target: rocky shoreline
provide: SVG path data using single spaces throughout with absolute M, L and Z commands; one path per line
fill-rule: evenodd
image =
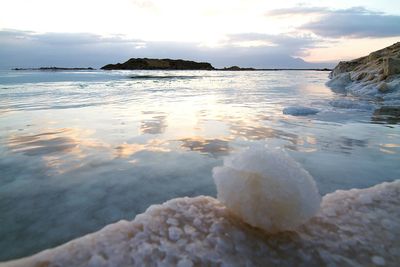
M 400 101 L 400 42 L 396 43 L 383 49 L 373 52 L 366 56 L 349 61 L 342 61 L 334 68 L 330 74 L 330 81 L 326 84 L 329 86 L 335 91 L 345 93 L 349 93 L 353 95 L 377 98 L 377 99 L 391 101 Z

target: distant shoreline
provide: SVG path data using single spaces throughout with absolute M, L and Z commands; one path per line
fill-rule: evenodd
M 231 69 L 227 68 L 214 68 L 216 69 L 208 70 L 209 71 L 263 71 L 332 71 L 332 69 L 326 68 L 321 68 L 323 69 L 317 68 L 267 68 L 263 69 L 251 68 Z M 42 71 L 46 72 L 59 71 L 71 71 L 90 70 L 94 70 L 109 71 L 111 70 L 104 70 L 88 67 L 90 68 L 75 68 L 53 67 L 41 67 L 39 68 L 13 68 L 10 70 L 17 71 Z M 178 71 L 174 69 L 134 69 L 136 70 L 140 70 L 157 71 L 161 70 L 166 71 Z
M 103 70 L 207 70 L 230 71 L 268 71 L 291 70 L 298 70 L 331 71 L 331 69 L 325 68 L 302 68 L 298 69 L 294 68 L 266 68 L 258 69 L 250 67 L 245 67 L 233 66 L 221 68 L 217 68 L 213 67 L 210 63 L 206 62 L 197 62 L 188 60 L 176 59 L 171 59 L 167 58 L 163 59 L 153 58 L 131 58 L 123 63 L 108 64 L 100 68 Z
M 19 71 L 33 70 L 38 71 L 61 71 L 78 70 L 96 70 L 95 68 L 89 67 L 88 68 L 76 67 L 71 68 L 65 67 L 41 67 L 39 68 L 12 68 L 12 70 Z
M 287 68 L 272 68 L 258 69 L 254 68 L 250 69 L 245 68 L 243 69 L 236 70 L 224 69 L 214 69 L 217 71 L 332 71 L 332 69 L 326 68 Z
M 151 58 L 132 58 L 123 63 L 108 64 L 98 69 L 107 71 L 112 70 L 183 70 L 198 70 L 221 71 L 333 71 L 329 68 L 264 68 L 242 67 L 235 65 L 229 67 L 217 68 L 213 67 L 209 62 L 197 62 L 188 60 L 176 59 L 171 59 L 167 58 L 163 59 Z M 28 68 L 14 68 L 11 70 L 22 71 L 66 71 L 89 70 L 96 70 L 95 68 L 89 67 L 85 68 L 79 67 L 58 67 L 52 66 L 50 67 Z

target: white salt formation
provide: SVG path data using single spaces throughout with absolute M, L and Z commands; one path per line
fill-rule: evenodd
M 376 97 L 388 101 L 389 104 L 392 100 L 397 105 L 400 99 L 400 41 L 390 46 L 374 52 L 367 56 L 349 61 L 340 62 L 333 70 L 330 74 L 331 80 L 326 84 L 336 91 L 347 93 L 348 92 L 354 95 Z
M 223 167 L 216 167 L 213 171 L 214 180 L 216 184 L 218 193 L 218 199 L 235 214 L 250 225 L 261 228 L 267 232 L 275 232 L 292 229 L 303 223 L 316 214 L 319 208 L 321 199 L 314 180 L 301 166 L 282 150 L 278 149 L 271 150 L 261 149 L 250 149 L 225 160 Z
M 271 235 L 245 224 L 219 201 L 211 197 L 181 198 L 171 200 L 161 205 L 152 206 L 144 213 L 137 216 L 132 222 L 122 221 L 110 225 L 95 233 L 87 235 L 56 248 L 48 250 L 27 258 L 1 264 L 1 267 L 41 267 L 120 266 L 334 266 L 398 266 L 400 259 L 400 180 L 394 182 L 380 184 L 369 189 L 342 191 L 337 191 L 323 197 L 320 212 L 307 223 L 293 231 Z

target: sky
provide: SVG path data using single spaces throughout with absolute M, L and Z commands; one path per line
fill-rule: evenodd
M 77 67 L 100 67 L 109 63 L 123 62 L 133 57 L 176 58 L 209 62 L 216 67 L 237 65 L 243 67 L 270 68 L 292 68 L 333 67 L 338 61 L 356 58 L 392 44 L 400 40 L 400 0 L 318 0 L 293 0 L 277 1 L 255 0 L 73 0 L 0 0 L 0 67 L 29 67 L 52 66 Z

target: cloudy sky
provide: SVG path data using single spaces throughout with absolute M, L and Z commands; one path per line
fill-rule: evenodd
M 337 61 L 358 57 L 400 41 L 400 0 L 338 0 L 300 1 L 292 0 L 278 1 L 254 0 L 84 0 L 0 0 L 0 67 L 77 66 L 88 66 L 99 67 L 108 63 L 122 62 L 132 57 L 179 58 L 210 62 L 217 67 L 236 65 L 244 67 L 273 68 L 286 68 L 318 67 L 333 66 Z

